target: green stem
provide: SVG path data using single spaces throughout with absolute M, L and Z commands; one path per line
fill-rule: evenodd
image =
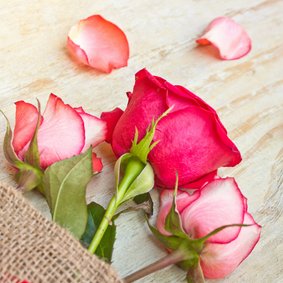
M 131 274 L 123 279 L 124 283 L 129 283 L 133 282 L 150 274 L 167 267 L 171 265 L 175 264 L 185 259 L 184 253 L 178 250 L 169 254 L 157 261 Z
M 136 178 L 141 172 L 144 168 L 144 164 L 140 160 L 136 158 L 131 158 L 128 163 L 126 168 L 125 173 L 118 187 L 118 194 L 113 196 L 110 201 L 108 205 L 107 209 L 99 226 L 87 250 L 91 253 L 94 254 L 102 239 L 107 228 L 120 204 L 123 202 L 123 198 L 127 190 Z

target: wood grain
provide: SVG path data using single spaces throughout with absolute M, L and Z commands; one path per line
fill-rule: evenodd
M 54 92 L 72 105 L 81 105 L 88 111 L 98 116 L 101 111 L 109 110 L 117 106 L 125 107 L 126 103 L 125 92 L 132 89 L 135 72 L 144 67 L 154 74 L 161 76 L 173 83 L 183 85 L 199 95 L 218 110 L 219 114 L 231 137 L 242 152 L 243 162 L 235 168 L 220 169 L 221 176 L 235 176 L 243 192 L 249 198 L 249 209 L 257 220 L 263 227 L 261 240 L 249 258 L 228 278 L 212 282 L 283 282 L 283 196 L 283 163 L 283 35 L 283 0 L 217 0 L 213 1 L 203 0 L 154 0 L 134 1 L 124 0 L 116 1 L 42 0 L 38 1 L 0 0 L 1 6 L 0 13 L 1 23 L 0 34 L 1 41 L 0 50 L 1 67 L 0 78 L 0 106 L 12 122 L 14 118 L 14 101 L 25 100 L 34 103 L 37 96 L 44 104 L 50 92 Z M 66 51 L 66 36 L 70 27 L 80 19 L 93 14 L 100 14 L 119 25 L 127 34 L 131 49 L 131 55 L 128 67 L 115 71 L 108 75 L 101 74 L 86 67 L 76 65 L 69 57 Z M 127 213 L 118 219 L 118 232 L 113 264 L 122 276 L 150 263 L 165 254 L 152 238 L 141 215 L 137 213 Z M 214 17 L 225 15 L 232 17 L 246 28 L 252 39 L 253 45 L 252 52 L 244 58 L 234 61 L 220 61 L 212 47 L 197 47 L 194 40 Z M 92 181 L 88 189 L 88 201 L 94 199 L 103 204 L 107 203 L 113 191 L 113 167 L 115 159 L 108 145 L 104 144 L 99 147 L 98 154 L 104 158 L 104 171 Z M 172 267 L 141 280 L 139 282 L 184 282 L 185 273 L 176 267 Z M 0 157 L 0 180 L 12 184 L 12 170 L 5 161 L 1 150 Z M 33 192 L 26 195 L 31 202 L 49 218 L 47 204 L 40 196 Z M 1 116 L 0 139 L 1 147 L 5 129 L 5 121 Z M 157 192 L 152 192 L 157 206 Z

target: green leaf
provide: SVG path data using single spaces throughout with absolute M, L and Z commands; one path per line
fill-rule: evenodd
M 142 205 L 142 204 L 146 205 L 147 209 L 145 210 L 144 208 L 144 210 L 148 217 L 152 216 L 153 214 L 153 202 L 150 193 L 148 193 L 150 192 L 139 195 L 135 197 L 134 197 L 133 201 L 138 205 Z
M 75 237 L 80 238 L 83 233 L 84 233 L 88 218 L 86 201 L 85 197 L 87 185 L 93 175 L 92 168 L 92 149 L 90 148 L 86 152 L 77 156 L 54 163 L 45 170 L 43 181 L 44 183 L 45 193 L 52 215 L 52 217 L 55 222 L 71 231 Z
M 137 196 L 148 192 L 153 188 L 154 184 L 154 173 L 152 168 L 150 164 L 146 162 L 146 165 L 141 172 L 135 179 L 129 187 L 126 192 L 123 198 L 123 202 L 124 202 Z
M 32 138 L 28 149 L 25 154 L 24 160 L 29 164 L 37 168 L 40 168 L 40 157 L 38 149 L 38 145 L 37 138 L 38 131 L 41 121 L 41 108 L 40 103 L 37 99 L 38 105 L 38 117 L 36 127 Z
M 84 233 L 81 238 L 81 242 L 87 249 L 90 244 L 96 232 L 103 217 L 105 213 L 105 209 L 100 205 L 96 203 L 92 202 L 87 206 L 88 214 L 88 220 L 85 232 Z M 115 240 L 116 232 L 116 227 L 113 220 L 112 224 L 108 226 L 102 239 L 97 249 L 96 250 L 95 254 L 106 261 L 110 263 L 112 258 L 113 249 Z
M 0 110 L 6 120 L 6 131 L 4 139 L 3 148 L 4 154 L 7 161 L 11 164 L 18 168 L 18 165 L 23 164 L 23 163 L 18 157 L 14 151 L 12 144 L 13 135 L 10 124 L 8 119 L 2 110 Z
M 150 126 L 147 130 L 145 135 L 138 143 L 139 132 L 138 134 L 138 130 L 136 127 L 134 139 L 130 151 L 131 154 L 139 158 L 143 163 L 147 163 L 147 157 L 150 151 L 157 145 L 158 141 L 152 144 L 152 142 L 155 132 L 157 125 L 161 119 L 165 117 L 171 110 L 173 108 L 170 108 L 164 112 L 156 121 L 153 120 Z

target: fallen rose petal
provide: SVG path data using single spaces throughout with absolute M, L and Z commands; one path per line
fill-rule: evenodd
M 45 168 L 57 161 L 65 159 L 81 153 L 85 143 L 85 134 L 83 121 L 79 114 L 69 105 L 64 103 L 61 99 L 53 94 L 51 94 L 47 103 L 45 111 L 43 114 L 44 119 L 38 131 L 38 145 L 40 156 L 41 166 Z
M 85 144 L 83 149 L 81 150 L 83 151 L 87 150 L 91 145 L 94 147 L 100 143 L 105 140 L 107 130 L 106 127 L 106 122 L 94 116 L 87 113 L 81 108 L 76 108 L 75 110 L 77 111 L 83 120 L 85 129 Z
M 30 141 L 33 136 L 34 132 L 37 122 L 38 116 L 38 112 L 37 108 L 33 105 L 29 103 L 27 103 L 23 101 L 19 101 L 15 103 L 16 107 L 15 129 L 14 130 L 13 142 L 12 142 L 15 153 L 18 154 Z
M 124 112 L 119 108 L 115 108 L 115 109 L 109 112 L 102 112 L 101 116 L 99 117 L 104 121 L 105 121 L 107 125 L 107 132 L 105 141 L 111 144 L 113 132 L 118 121 Z
M 239 224 L 243 223 L 246 206 L 246 201 L 235 181 L 233 178 L 226 178 L 224 179 L 217 179 L 204 186 L 200 191 L 200 197 L 184 210 L 181 215 L 185 231 L 194 238 L 199 238 L 204 236 L 211 232 L 215 229 L 225 225 L 234 224 Z M 240 233 L 241 227 L 232 227 L 225 229 L 209 238 L 207 242 L 220 243 L 227 243 L 235 239 L 238 235 Z
M 215 46 L 219 51 L 221 59 L 228 60 L 238 59 L 246 55 L 251 49 L 251 40 L 249 36 L 245 30 L 241 26 L 231 19 L 227 17 L 218 17 L 211 22 L 206 29 L 204 34 L 200 38 L 195 41 L 201 45 L 207 45 L 211 44 Z
M 92 153 L 92 160 L 93 172 L 101 172 L 103 168 L 103 166 L 101 158 L 98 158 L 96 154 L 94 153 Z
M 201 257 L 201 266 L 204 273 L 205 277 L 213 279 L 222 278 L 226 276 L 232 272 L 251 252 L 255 246 L 258 241 L 260 237 L 261 226 L 257 224 L 249 213 L 246 213 L 244 219 L 244 224 L 250 224 L 253 226 L 246 227 L 242 227 L 240 232 L 237 238 L 233 241 L 227 244 L 220 244 L 208 243 L 202 252 Z
M 68 36 L 67 46 L 72 56 L 76 58 L 80 62 L 103 72 L 110 73 L 114 69 L 120 68 L 126 66 L 129 56 L 129 47 L 127 39 L 123 31 L 114 24 L 98 15 L 94 15 L 80 21 L 70 29 Z

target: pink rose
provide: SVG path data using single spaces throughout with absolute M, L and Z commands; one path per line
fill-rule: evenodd
M 185 192 L 179 191 L 176 199 L 176 203 L 184 231 L 193 239 L 201 238 L 211 232 L 215 229 L 225 225 L 236 224 L 248 224 L 252 226 L 244 227 L 235 227 L 227 228 L 216 234 L 208 239 L 200 255 L 200 263 L 205 277 L 210 278 L 221 278 L 226 276 L 232 272 L 252 251 L 259 239 L 261 227 L 254 220 L 247 210 L 247 199 L 243 196 L 234 179 L 230 178 L 221 179 L 219 178 L 207 184 L 199 190 L 191 194 Z M 170 235 L 165 229 L 165 220 L 172 206 L 173 194 L 173 190 L 164 190 L 161 194 L 161 201 L 160 210 L 157 219 L 157 227 L 160 232 L 165 235 Z
M 47 103 L 46 108 L 41 118 L 41 122 L 38 133 L 38 146 L 40 157 L 40 164 L 43 169 L 56 162 L 79 154 L 88 149 L 91 145 L 95 146 L 105 140 L 106 134 L 106 123 L 100 119 L 85 112 L 81 107 L 77 108 L 73 108 L 69 105 L 64 103 L 61 98 L 51 94 Z M 18 157 L 23 160 L 34 133 L 38 117 L 38 110 L 34 105 L 19 100 L 16 104 L 16 119 L 14 131 L 13 144 L 14 150 Z M 101 171 L 102 167 L 101 161 L 93 153 L 93 166 L 94 171 Z
M 179 176 L 179 185 L 182 187 L 198 188 L 206 181 L 213 179 L 216 174 L 218 168 L 224 166 L 234 166 L 241 161 L 241 155 L 237 148 L 228 137 L 226 130 L 220 121 L 215 110 L 198 97 L 182 86 L 174 86 L 160 77 L 152 76 L 147 70 L 143 69 L 136 74 L 136 82 L 132 93 L 128 93 L 129 102 L 127 108 L 123 113 L 119 108 L 111 112 L 102 113 L 101 118 L 107 122 L 108 127 L 107 140 L 111 142 L 114 153 L 119 156 L 129 151 L 135 132 L 136 127 L 139 132 L 139 138 L 143 137 L 149 124 L 156 119 L 170 107 L 173 107 L 169 114 L 161 120 L 158 124 L 153 141 L 159 141 L 158 145 L 150 152 L 148 159 L 154 169 L 156 176 L 156 185 L 160 187 L 165 187 L 172 188 L 175 183 L 175 173 L 178 172 Z

